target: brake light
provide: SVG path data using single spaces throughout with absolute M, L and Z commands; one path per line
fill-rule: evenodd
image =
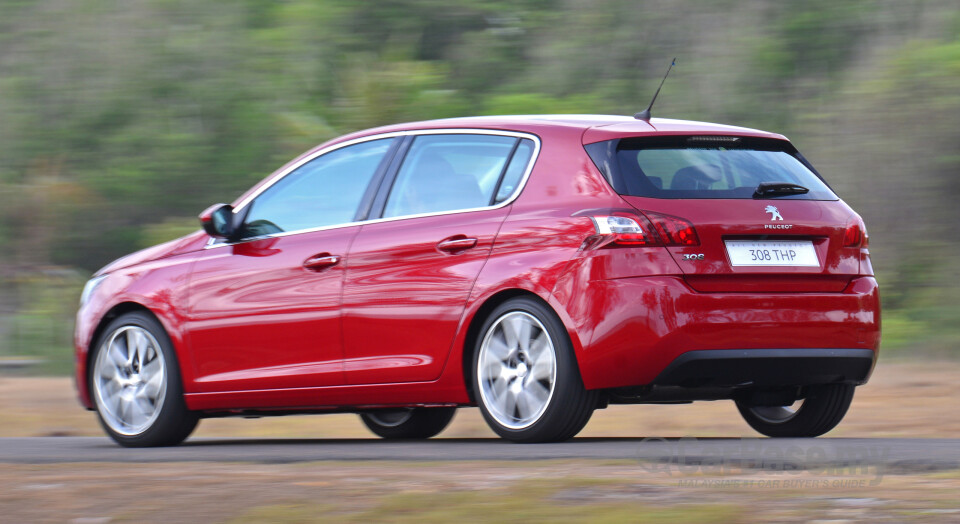
M 868 242 L 868 238 L 865 226 L 859 216 L 852 224 L 848 225 L 844 233 L 843 244 L 844 247 L 867 247 Z
M 843 243 L 844 247 L 859 247 L 862 239 L 862 235 L 858 224 L 852 224 L 846 228 L 844 235 L 844 239 Z
M 596 230 L 601 236 L 608 237 L 608 241 L 621 245 L 646 246 L 695 246 L 700 244 L 697 233 L 692 223 L 679 217 L 644 211 L 642 215 L 636 215 L 624 216 L 620 215 L 598 216 L 591 217 L 594 223 Z
M 641 222 L 645 222 L 641 217 L 611 216 L 597 216 L 591 217 L 598 234 L 608 238 L 611 242 L 622 245 L 645 246 L 659 245 L 656 235 L 651 227 L 646 223 L 641 226 Z
M 644 213 L 654 225 L 658 234 L 664 245 L 669 246 L 695 246 L 700 244 L 697 233 L 692 223 L 684 219 L 678 217 L 645 211 Z

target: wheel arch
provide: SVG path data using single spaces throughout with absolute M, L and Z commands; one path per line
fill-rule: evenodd
M 147 307 L 142 304 L 131 301 L 125 301 L 115 305 L 103 315 L 94 330 L 87 348 L 85 359 L 85 370 L 84 383 L 89 396 L 91 390 L 90 377 L 90 373 L 94 352 L 94 347 L 99 341 L 106 327 L 114 320 L 122 315 L 134 312 L 142 312 L 152 317 L 167 333 L 168 339 L 173 343 L 168 329 L 162 319 Z M 179 362 L 174 363 L 179 366 Z
M 530 297 L 556 313 L 555 308 L 534 292 L 518 288 L 511 288 L 499 291 L 485 300 L 483 304 L 479 307 L 471 319 L 464 340 L 461 362 L 461 372 L 468 397 L 472 403 L 476 402 L 471 375 L 472 364 L 477 340 L 480 335 L 480 329 L 494 309 L 511 299 L 521 297 Z

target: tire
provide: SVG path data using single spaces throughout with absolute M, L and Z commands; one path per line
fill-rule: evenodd
M 198 423 L 199 415 L 188 410 L 183 397 L 183 387 L 175 353 L 169 337 L 157 320 L 146 312 L 131 312 L 118 317 L 109 324 L 95 344 L 88 373 L 89 386 L 100 423 L 108 435 L 121 445 L 127 447 L 144 447 L 177 445 L 189 436 Z
M 452 419 L 456 411 L 456 407 L 439 407 L 437 408 L 410 408 L 379 410 L 360 414 L 363 423 L 375 434 L 385 439 L 428 439 L 438 434 L 446 428 Z
M 570 340 L 562 322 L 548 306 L 533 298 L 519 297 L 507 301 L 493 310 L 482 326 L 473 353 L 471 376 L 474 397 L 487 423 L 495 433 L 507 440 L 524 443 L 565 441 L 573 437 L 586 425 L 598 403 L 599 393 L 584 388 Z
M 848 384 L 829 384 L 829 385 L 808 386 L 806 396 L 796 410 L 787 407 L 775 406 L 750 406 L 738 401 L 737 407 L 745 421 L 758 432 L 769 437 L 816 437 L 828 432 L 838 425 L 848 410 L 854 394 L 855 386 Z

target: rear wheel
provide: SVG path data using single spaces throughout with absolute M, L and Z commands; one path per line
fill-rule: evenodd
M 162 326 L 151 316 L 145 313 L 135 312 L 120 316 L 109 324 L 95 346 L 89 373 L 89 380 L 98 417 L 103 428 L 117 443 L 129 447 L 141 447 L 175 445 L 181 442 L 193 431 L 198 421 L 197 414 L 189 411 L 184 402 L 182 384 L 172 344 Z
M 386 439 L 427 439 L 439 434 L 451 422 L 457 408 L 451 407 L 440 407 L 438 408 L 407 408 L 378 410 L 364 413 L 360 415 L 363 422 L 374 434 Z
M 474 356 L 471 376 L 477 403 L 488 425 L 501 437 L 516 442 L 539 442 L 562 441 L 573 437 L 587 424 L 598 401 L 598 393 L 585 390 L 578 369 L 570 340 L 562 323 L 551 309 L 535 299 L 523 297 L 509 300 L 495 309 L 483 325 Z
M 808 386 L 805 398 L 792 406 L 751 406 L 739 401 L 737 403 L 738 410 L 749 425 L 761 434 L 771 437 L 814 437 L 822 435 L 837 426 L 846 413 L 852 401 L 855 386 L 848 384 L 829 384 L 829 385 Z

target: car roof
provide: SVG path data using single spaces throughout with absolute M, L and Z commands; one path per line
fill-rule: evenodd
M 526 132 L 538 135 L 549 132 L 550 127 L 582 130 L 584 144 L 628 136 L 697 134 L 751 136 L 787 140 L 782 135 L 749 128 L 704 122 L 658 118 L 652 118 L 649 122 L 621 115 L 555 114 L 545 115 L 514 115 L 462 117 L 403 123 L 370 129 L 343 136 L 326 145 L 377 134 L 432 129 L 493 129 Z

